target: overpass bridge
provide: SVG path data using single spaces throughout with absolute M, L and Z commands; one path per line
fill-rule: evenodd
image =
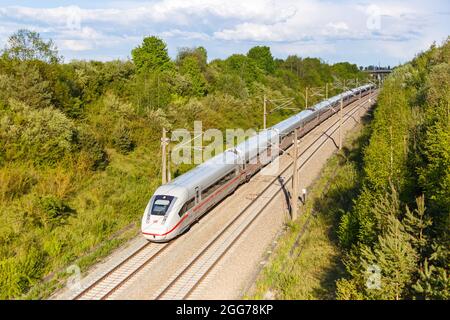
M 382 83 L 387 76 L 394 70 L 392 69 L 373 69 L 371 70 L 365 70 L 363 71 L 369 74 L 370 74 L 373 80 L 379 82 L 377 83 Z

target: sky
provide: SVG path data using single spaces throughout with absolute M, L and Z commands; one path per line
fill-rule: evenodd
M 399 0 L 361 1 L 339 0 L 334 1 L 320 0 L 166 0 L 142 1 L 47 1 L 18 1 L 0 0 L 0 48 L 4 48 L 10 35 L 19 29 L 24 28 L 39 32 L 44 39 L 53 39 L 66 62 L 73 59 L 100 60 L 126 59 L 131 57 L 131 50 L 140 44 L 145 36 L 156 35 L 166 41 L 170 56 L 175 57 L 179 48 L 201 46 L 208 50 L 208 59 L 223 58 L 235 53 L 245 53 L 252 47 L 258 45 L 269 45 L 274 56 L 283 59 L 290 55 L 317 57 L 331 63 L 346 61 L 364 66 L 371 65 L 394 66 L 412 59 L 419 52 L 425 50 L 435 41 L 441 44 L 450 34 L 450 0 Z

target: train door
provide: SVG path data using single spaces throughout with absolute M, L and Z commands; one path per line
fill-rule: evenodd
M 305 129 L 305 125 L 304 121 L 301 121 L 299 131 L 299 135 L 301 138 L 304 134 Z
M 197 206 L 201 201 L 201 191 L 199 187 L 197 187 L 199 186 L 195 187 L 195 206 Z M 199 208 L 198 211 L 197 209 L 193 215 L 192 219 L 196 219 L 202 215 L 203 208 Z
M 200 198 L 200 191 L 199 187 L 195 187 L 195 204 L 198 204 L 199 203 L 201 199 Z

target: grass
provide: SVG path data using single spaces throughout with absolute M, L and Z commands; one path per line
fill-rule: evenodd
M 8 163 L 0 167 L 0 299 L 11 299 L 15 298 L 38 299 L 46 298 L 56 289 L 64 285 L 64 280 L 70 275 L 65 271 L 68 266 L 76 264 L 83 272 L 138 233 L 141 216 L 148 200 L 160 182 L 159 174 L 160 170 L 159 142 L 155 139 L 145 142 L 140 140 L 134 152 L 124 155 L 111 148 L 107 150 L 110 162 L 104 170 L 91 171 L 88 158 L 84 158 L 82 153 L 62 161 L 53 167 L 37 167 L 32 164 L 18 162 Z M 260 121 L 248 106 L 245 117 L 228 119 L 223 125 L 242 124 Z M 174 169 L 174 176 L 186 171 L 190 167 L 180 166 Z M 277 121 L 282 115 L 273 114 L 270 121 Z M 127 231 L 115 236 L 119 230 Z M 128 230 L 130 223 L 135 224 Z
M 126 156 L 118 153 L 114 149 L 108 150 L 111 162 L 105 170 L 96 172 L 80 171 L 73 167 L 37 168 L 27 164 L 11 167 L 5 166 L 0 169 L 0 249 L 0 298 L 7 299 L 15 298 L 36 299 L 46 298 L 56 289 L 62 286 L 64 281 L 70 274 L 64 272 L 69 265 L 75 264 L 83 271 L 131 238 L 137 235 L 141 216 L 147 202 L 155 188 L 159 185 L 159 177 L 150 173 L 159 171 L 157 160 L 152 156 L 156 152 L 143 147 Z M 49 210 L 42 210 L 40 206 L 42 199 L 57 199 L 51 203 L 64 203 L 54 210 L 62 216 L 56 219 L 48 214 Z
M 346 140 L 342 151 L 333 155 L 324 167 L 320 176 L 312 185 L 306 204 L 300 208 L 301 216 L 297 221 L 289 223 L 287 230 L 278 240 L 277 246 L 269 262 L 260 274 L 253 289 L 244 297 L 248 299 L 292 299 L 296 300 L 313 299 L 334 299 L 336 288 L 335 281 L 345 275 L 345 269 L 341 261 L 342 253 L 338 245 L 337 232 L 340 219 L 343 212 L 350 209 L 352 205 L 352 200 L 357 194 L 359 189 L 362 149 L 367 142 L 370 128 L 359 126 Z
M 37 167 L 31 163 L 17 162 L 0 166 L 0 299 L 11 299 L 15 298 L 36 299 L 46 298 L 56 289 L 62 287 L 69 274 L 65 271 L 68 266 L 76 264 L 83 272 L 128 240 L 138 234 L 141 216 L 149 198 L 160 183 L 160 160 L 158 142 L 147 141 L 128 154 L 124 155 L 111 148 L 107 150 L 110 162 L 106 169 L 93 172 L 82 154 L 68 159 L 53 167 Z M 174 176 L 178 175 L 190 168 L 188 165 L 175 168 Z M 128 229 L 118 236 L 113 236 L 123 228 Z M 130 223 L 135 224 L 128 230 Z
M 20 298 L 29 299 L 43 299 L 49 297 L 55 290 L 64 286 L 66 278 L 71 275 L 65 271 L 69 265 L 77 265 L 83 273 L 115 249 L 139 233 L 139 223 L 144 209 L 153 192 L 160 184 L 159 170 L 160 163 L 159 144 L 139 147 L 127 155 L 120 154 L 114 149 L 107 149 L 110 161 L 105 170 L 92 172 L 83 163 L 83 159 L 72 161 L 70 166 L 58 165 L 52 168 L 37 168 L 28 163 L 0 167 L 0 299 Z M 60 220 L 55 220 L 48 217 L 48 207 L 41 211 L 40 200 L 49 198 L 68 210 Z M 187 171 L 190 166 L 179 166 L 174 175 Z

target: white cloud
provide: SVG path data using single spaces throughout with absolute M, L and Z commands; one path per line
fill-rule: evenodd
M 5 8 L 0 8 L 0 14 L 18 19 L 29 19 L 45 23 L 57 25 L 64 25 L 74 15 L 84 22 L 114 22 L 115 24 L 132 25 L 136 23 L 150 22 L 151 23 L 170 22 L 174 24 L 195 24 L 198 17 L 208 17 L 226 19 L 235 19 L 243 21 L 253 21 L 263 23 L 272 23 L 286 19 L 294 14 L 296 9 L 292 6 L 277 5 L 278 1 L 268 0 L 253 0 L 249 1 L 233 0 L 226 1 L 218 0 L 193 0 L 189 1 L 181 0 L 165 0 L 157 2 L 145 3 L 138 6 L 121 8 L 83 9 L 77 6 L 71 6 L 51 8 L 40 8 L 17 6 Z
M 79 29 L 64 29 L 60 31 L 60 32 L 61 37 L 69 37 L 78 39 L 91 40 L 98 40 L 103 39 L 106 37 L 103 33 L 96 30 L 90 27 L 83 27 Z
M 278 56 L 285 57 L 289 55 L 311 56 L 322 56 L 330 54 L 335 54 L 338 50 L 335 44 L 324 42 L 313 42 L 315 43 L 307 42 L 297 42 L 295 43 L 277 43 L 272 47 L 272 51 Z
M 247 40 L 252 41 L 258 41 L 262 42 L 267 41 L 283 41 L 287 40 L 292 39 L 289 31 L 279 27 L 281 25 L 268 25 L 252 23 L 244 23 L 238 25 L 231 29 L 225 29 L 214 33 L 214 38 L 221 40 L 236 40 L 243 41 Z
M 61 49 L 63 49 L 75 51 L 81 51 L 92 50 L 93 48 L 92 43 L 88 41 L 78 40 L 63 40 L 59 43 L 61 43 Z
M 375 0 L 368 2 L 359 2 L 347 0 L 336 2 L 317 0 L 173 0 L 158 0 L 149 2 L 140 1 L 114 2 L 98 4 L 93 8 L 82 7 L 75 5 L 50 8 L 17 6 L 0 7 L 0 42 L 4 43 L 7 35 L 22 27 L 31 28 L 54 40 L 64 52 L 74 56 L 81 52 L 91 52 L 98 56 L 111 56 L 111 50 L 122 50 L 121 56 L 129 55 L 132 47 L 138 44 L 145 35 L 157 34 L 176 46 L 202 43 L 206 48 L 209 44 L 222 47 L 231 46 L 238 50 L 243 50 L 258 43 L 262 43 L 291 52 L 297 49 L 299 53 L 318 54 L 335 54 L 346 47 L 339 44 L 345 42 L 350 54 L 363 53 L 365 49 L 356 44 L 364 42 L 366 48 L 371 45 L 386 48 L 385 54 L 397 59 L 401 54 L 405 59 L 412 55 L 416 47 L 436 37 L 440 40 L 448 33 L 448 23 L 441 22 L 439 29 L 434 26 L 438 12 L 448 12 L 448 3 L 443 0 L 430 0 L 426 3 L 416 0 L 406 2 L 399 0 Z M 446 15 L 441 15 L 438 18 L 445 22 Z M 228 49 L 215 52 L 229 52 L 234 50 Z M 378 19 L 369 22 L 374 16 Z
M 347 23 L 340 21 L 342 22 L 329 22 L 326 26 L 334 30 L 340 31 L 345 30 L 349 30 L 349 25 L 348 27 Z
M 172 30 L 161 32 L 160 36 L 164 38 L 174 38 L 179 37 L 190 40 L 190 39 L 209 40 L 210 36 L 205 33 L 184 31 L 177 29 L 173 29 Z

